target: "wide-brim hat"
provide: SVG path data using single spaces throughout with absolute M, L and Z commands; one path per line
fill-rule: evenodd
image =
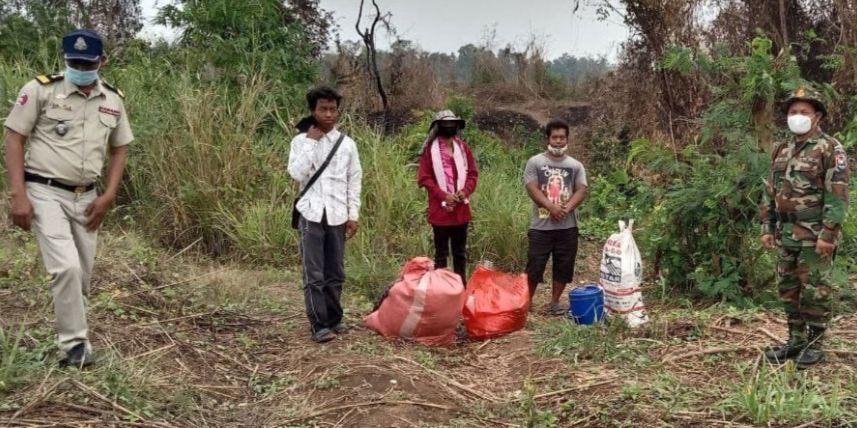
M 795 102 L 802 101 L 811 104 L 818 111 L 822 112 L 822 117 L 826 117 L 828 114 L 826 107 L 819 92 L 809 87 L 801 86 L 794 91 L 783 103 L 782 107 L 784 112 L 787 113 L 791 105 Z
M 438 122 L 442 122 L 446 121 L 457 122 L 460 129 L 464 129 L 466 126 L 466 121 L 458 116 L 450 110 L 442 110 L 435 114 L 434 118 L 430 126 L 430 129 L 435 126 Z

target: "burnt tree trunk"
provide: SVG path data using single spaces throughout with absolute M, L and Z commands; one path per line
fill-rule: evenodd
M 384 132 L 388 133 L 390 129 L 390 105 L 388 97 L 383 85 L 381 74 L 377 62 L 377 51 L 375 43 L 375 34 L 378 23 L 385 19 L 381 12 L 376 0 L 372 0 L 372 4 L 375 9 L 375 16 L 371 25 L 362 30 L 360 28 L 360 23 L 362 16 L 365 0 L 361 0 L 358 15 L 358 19 L 355 25 L 356 31 L 361 38 L 366 48 L 366 65 L 370 73 L 374 78 L 377 90 L 381 99 L 384 115 Z

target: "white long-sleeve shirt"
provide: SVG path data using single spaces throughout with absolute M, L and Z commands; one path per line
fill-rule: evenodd
M 327 225 L 338 226 L 349 220 L 357 221 L 359 217 L 362 171 L 356 144 L 350 137 L 346 136 L 330 163 L 319 178 L 298 202 L 297 209 L 306 220 L 319 224 L 326 213 Z M 288 165 L 288 171 L 291 177 L 299 182 L 301 190 L 307 183 L 324 161 L 340 136 L 340 132 L 334 128 L 318 141 L 307 138 L 305 133 L 297 135 L 291 143 Z

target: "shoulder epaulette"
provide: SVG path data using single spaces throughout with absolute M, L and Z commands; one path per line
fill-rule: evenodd
M 826 133 L 822 132 L 821 135 L 821 139 L 822 139 L 835 150 L 838 147 L 843 147 L 841 142 L 836 138 Z
M 102 81 L 103 86 L 119 95 L 121 99 L 125 97 L 125 96 L 123 92 L 117 88 L 107 83 Z
M 40 84 L 45 85 L 59 81 L 64 80 L 64 75 L 60 74 L 54 74 L 52 75 L 37 75 L 36 79 Z
M 830 142 L 840 142 L 836 138 L 824 132 L 820 132 L 820 136 L 821 138 Z

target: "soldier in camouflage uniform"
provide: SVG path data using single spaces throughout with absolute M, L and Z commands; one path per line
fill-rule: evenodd
M 762 244 L 768 248 L 779 248 L 777 269 L 779 294 L 788 318 L 789 339 L 784 345 L 766 350 L 766 356 L 769 361 L 779 363 L 792 358 L 801 369 L 825 360 L 821 344 L 831 314 L 835 291 L 831 278 L 833 258 L 848 204 L 849 169 L 846 153 L 840 142 L 820 130 L 819 123 L 828 113 L 818 93 L 809 88 L 801 87 L 785 103 L 789 128 L 796 137 L 778 145 L 773 152 L 771 173 L 767 181 L 767 187 L 760 209 L 762 224 Z

